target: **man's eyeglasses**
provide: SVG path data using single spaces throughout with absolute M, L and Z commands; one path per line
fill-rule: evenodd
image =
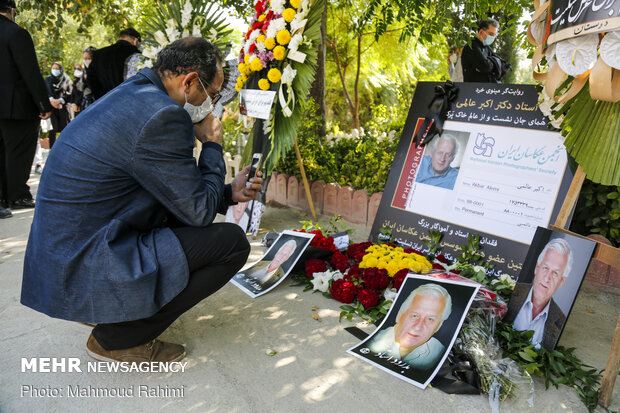
M 198 76 L 199 83 L 204 86 L 205 84 L 212 92 L 213 90 L 214 95 L 211 99 L 213 105 L 215 105 L 221 98 L 222 97 L 220 93 L 212 87 L 209 83 L 205 82 L 203 82 Z M 191 72 L 181 72 L 184 74 L 188 74 Z
M 222 97 L 220 93 L 213 88 L 212 87 L 210 84 L 206 83 L 203 83 L 210 89 L 214 92 L 214 95 L 212 99 L 212 104 L 215 105 L 221 98 Z

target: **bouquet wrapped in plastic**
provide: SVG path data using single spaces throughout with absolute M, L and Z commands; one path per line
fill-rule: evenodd
M 502 351 L 495 337 L 495 325 L 497 318 L 495 312 L 484 305 L 471 309 L 456 341 L 454 347 L 454 351 L 468 358 L 474 365 L 478 373 L 480 388 L 483 392 L 489 394 L 489 401 L 494 412 L 499 411 L 499 402 L 509 399 L 525 400 L 531 405 L 533 404 L 534 386 L 531 376 L 513 360 L 509 358 L 503 358 Z

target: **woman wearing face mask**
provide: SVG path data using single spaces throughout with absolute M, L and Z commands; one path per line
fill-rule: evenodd
M 61 132 L 70 121 L 70 117 L 68 105 L 71 101 L 73 89 L 73 83 L 69 76 L 64 72 L 64 68 L 60 62 L 54 62 L 51 67 L 51 72 L 50 76 L 46 77 L 45 81 L 48 91 L 49 100 L 53 108 L 51 115 L 52 129 L 48 132 L 49 140 L 50 150 L 55 142 L 56 135 Z
M 461 56 L 462 48 L 458 48 L 452 45 L 450 53 L 448 56 L 448 68 L 450 80 L 454 82 L 463 82 L 463 72 L 461 60 Z
M 73 111 L 74 116 L 76 116 L 80 113 L 83 108 L 82 106 L 83 96 L 85 86 L 84 79 L 84 70 L 82 64 L 78 63 L 79 64 L 74 65 L 74 70 L 73 74 L 75 78 L 73 82 L 73 91 L 71 97 L 71 107 Z
M 81 101 L 76 103 L 80 108 L 82 110 L 86 109 L 89 105 L 93 103 L 95 99 L 88 81 L 88 68 L 92 60 L 92 54 L 97 49 L 91 46 L 84 50 L 83 55 L 83 69 L 82 78 L 83 89 L 81 99 Z

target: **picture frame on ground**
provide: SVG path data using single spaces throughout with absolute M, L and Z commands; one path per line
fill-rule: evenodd
M 471 283 L 442 279 L 420 275 L 409 274 L 402 285 L 394 302 L 380 326 L 362 342 L 350 348 L 347 352 L 374 366 L 418 387 L 424 388 L 433 380 L 449 353 L 460 330 L 472 302 L 480 286 Z
M 259 261 L 238 272 L 230 281 L 247 294 L 253 298 L 258 297 L 270 291 L 283 281 L 293 268 L 315 235 L 313 234 L 291 231 L 283 231 Z
M 548 350 L 553 350 L 558 342 L 585 276 L 596 245 L 594 241 L 559 231 L 538 227 L 526 257 L 510 300 L 504 321 L 512 323 L 514 328 L 521 331 L 528 330 L 534 331 L 531 341 L 539 347 L 541 346 Z
M 256 236 L 260 227 L 261 218 L 265 210 L 265 205 L 261 202 L 257 200 L 250 200 L 252 201 L 240 202 L 235 205 L 229 206 L 226 215 L 225 222 L 233 223 L 239 225 L 243 231 L 254 236 Z

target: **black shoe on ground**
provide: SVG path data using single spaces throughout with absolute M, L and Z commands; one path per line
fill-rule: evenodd
M 2 219 L 12 217 L 12 212 L 8 209 L 1 207 L 0 208 L 0 219 Z
M 11 209 L 19 209 L 34 208 L 35 204 L 34 200 L 26 198 L 22 198 L 11 203 Z

